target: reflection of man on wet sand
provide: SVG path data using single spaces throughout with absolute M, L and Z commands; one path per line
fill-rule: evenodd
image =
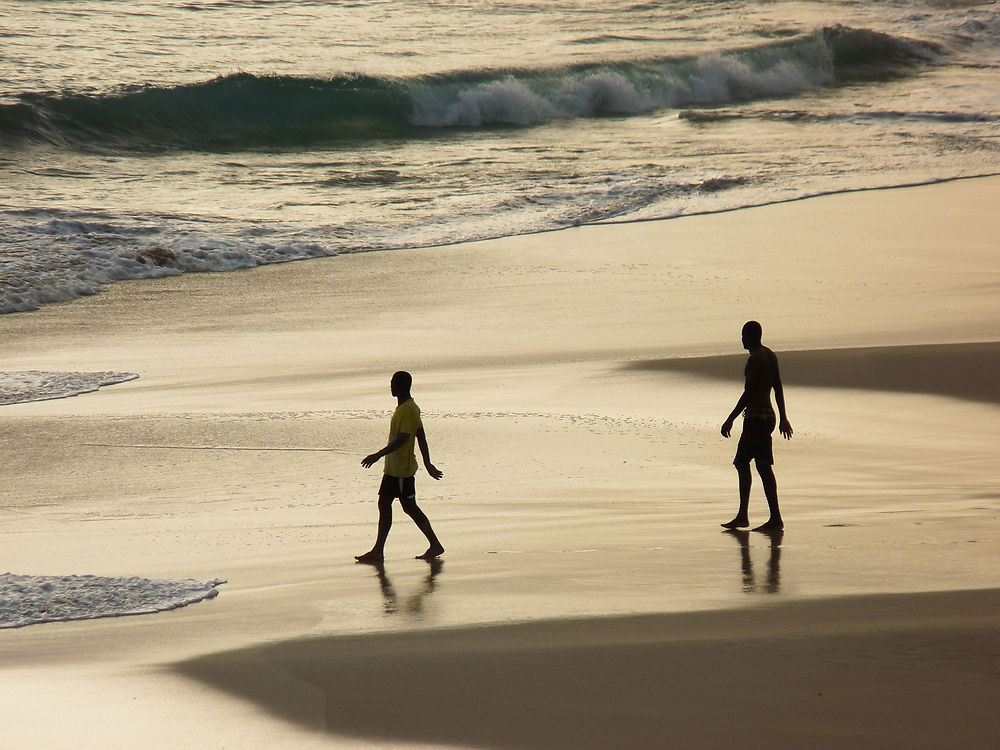
M 442 570 L 444 564 L 440 557 L 428 558 L 429 572 L 420 590 L 408 597 L 405 603 L 404 612 L 412 616 L 420 616 L 423 612 L 425 599 L 437 589 L 436 579 Z M 388 576 L 383 562 L 379 561 L 371 564 L 375 569 L 383 599 L 384 612 L 388 615 L 394 615 L 399 613 L 396 591 Z
M 783 524 L 778 504 L 776 482 L 772 469 L 773 461 L 771 438 L 777 420 L 770 399 L 770 393 L 773 388 L 780 418 L 779 431 L 788 440 L 793 432 L 786 415 L 783 392 L 776 355 L 761 343 L 762 326 L 754 320 L 745 324 L 742 330 L 743 345 L 750 353 L 745 370 L 745 389 L 736 406 L 722 426 L 721 433 L 726 439 L 730 436 L 734 420 L 742 412 L 744 416 L 743 428 L 734 462 L 739 478 L 740 507 L 736 517 L 721 526 L 731 529 L 749 526 L 748 506 L 752 480 L 750 461 L 754 461 L 763 486 L 770 513 L 768 521 L 753 530 L 764 532 L 782 530 Z
M 740 546 L 743 587 L 744 592 L 749 594 L 762 592 L 771 594 L 780 592 L 780 561 L 783 536 L 783 531 L 779 530 L 770 531 L 766 535 L 769 541 L 770 548 L 765 585 L 760 587 L 754 570 L 750 546 L 750 538 L 751 532 L 744 529 L 731 528 L 724 532 L 737 540 Z

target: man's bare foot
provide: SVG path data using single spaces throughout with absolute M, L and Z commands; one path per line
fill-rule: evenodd
M 364 554 L 356 556 L 356 561 L 362 564 L 377 565 L 384 562 L 384 557 L 383 553 L 373 550 Z
M 424 553 L 416 557 L 415 559 L 432 560 L 443 554 L 445 550 L 442 545 L 433 545 Z
M 764 533 L 782 531 L 783 529 L 783 523 L 781 519 L 769 519 L 767 522 L 751 530 Z
M 721 524 L 722 527 L 728 529 L 735 529 L 749 526 L 749 522 L 747 518 L 739 516 L 726 523 Z

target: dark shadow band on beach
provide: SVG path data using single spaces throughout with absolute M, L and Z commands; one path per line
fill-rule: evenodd
M 467 747 L 538 749 L 773 747 L 986 747 L 1000 729 L 995 708 L 996 663 L 1000 656 L 996 625 L 1000 618 L 1000 589 L 791 601 L 769 606 L 733 610 L 553 621 L 421 631 L 302 638 L 202 656 L 173 666 L 179 673 L 246 700 L 280 718 L 306 728 L 338 735 Z
M 795 351 L 779 351 L 782 379 L 788 385 L 800 387 L 839 388 L 929 394 L 1000 405 L 1000 342 L 874 347 Z M 672 372 L 736 382 L 741 382 L 746 354 L 646 360 L 627 363 L 626 370 Z

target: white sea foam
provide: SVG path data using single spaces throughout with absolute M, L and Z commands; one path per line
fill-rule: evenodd
M 763 96 L 776 96 L 811 90 L 833 83 L 832 67 L 803 68 L 789 61 L 783 61 L 763 71 L 754 71 L 745 63 L 727 56 L 713 55 L 699 59 L 698 64 L 699 75 L 688 83 L 688 90 L 684 92 L 683 99 L 702 104 L 720 104 Z
M 217 237 L 184 226 L 184 222 L 172 222 L 169 229 L 161 223 L 120 217 L 106 221 L 97 216 L 76 217 L 61 211 L 43 212 L 7 213 L 8 222 L 1 222 L 0 245 L 4 250 L 0 268 L 0 314 L 36 310 L 43 305 L 95 294 L 104 286 L 117 281 L 160 278 L 192 272 L 221 272 L 245 269 L 262 265 L 336 254 L 314 242 L 283 239 L 275 242 L 252 236 Z
M 19 372 L 0 372 L 0 405 L 5 405 L 71 397 L 95 391 L 102 387 L 138 379 L 139 374 L 107 371 L 101 372 L 65 372 L 21 371 Z
M 601 113 L 636 114 L 691 104 L 722 104 L 814 90 L 834 83 L 832 52 L 817 41 L 813 46 L 814 55 L 805 61 L 781 59 L 756 67 L 734 55 L 716 54 L 704 55 L 689 63 L 666 62 L 630 67 L 627 74 L 611 68 L 579 74 L 561 72 L 548 76 L 517 78 L 511 75 L 506 78 L 454 86 L 417 84 L 412 87 L 412 123 L 426 127 L 476 127 L 491 123 L 525 126 L 560 119 L 594 116 Z
M 46 576 L 32 576 L 7 573 L 0 576 L 0 628 L 14 628 L 40 623 L 157 613 L 182 607 L 218 595 L 217 586 L 226 582 L 222 580 L 199 581 L 191 579 L 175 580 L 163 579 L 95 577 L 90 575 Z

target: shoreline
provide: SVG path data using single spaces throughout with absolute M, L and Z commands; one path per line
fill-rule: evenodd
M 659 215 L 630 218 L 626 215 L 518 233 L 457 240 L 434 245 L 414 245 L 333 253 L 325 255 L 273 260 L 235 269 L 192 271 L 176 269 L 178 273 L 164 276 L 160 272 L 160 265 L 148 276 L 115 280 L 100 283 L 96 292 L 43 303 L 31 308 L 0 313 L 0 317 L 34 314 L 49 307 L 64 305 L 106 293 L 109 288 L 121 284 L 153 282 L 196 274 L 201 275 L 236 274 L 274 266 L 384 253 L 415 252 L 474 244 L 513 240 L 539 236 L 590 227 L 610 227 L 669 222 L 681 219 L 716 216 L 757 209 L 793 204 L 813 199 L 944 185 L 957 182 L 994 179 L 1000 177 L 1000 171 L 981 174 L 939 178 L 907 183 L 824 191 L 768 201 L 718 209 L 708 209 L 666 216 Z M 632 213 L 646 211 L 648 207 L 632 209 Z
M 625 225 L 636 223 L 669 221 L 680 218 L 699 216 L 712 216 L 751 209 L 796 203 L 818 198 L 902 189 L 940 185 L 956 182 L 1000 177 L 1000 172 L 992 172 L 983 174 L 936 178 L 927 180 L 889 185 L 825 191 L 805 194 L 797 197 L 780 199 L 762 203 L 753 203 L 737 207 L 678 214 L 671 216 L 654 216 L 635 219 L 604 219 L 575 226 Z M 548 231 L 561 231 L 557 229 Z

